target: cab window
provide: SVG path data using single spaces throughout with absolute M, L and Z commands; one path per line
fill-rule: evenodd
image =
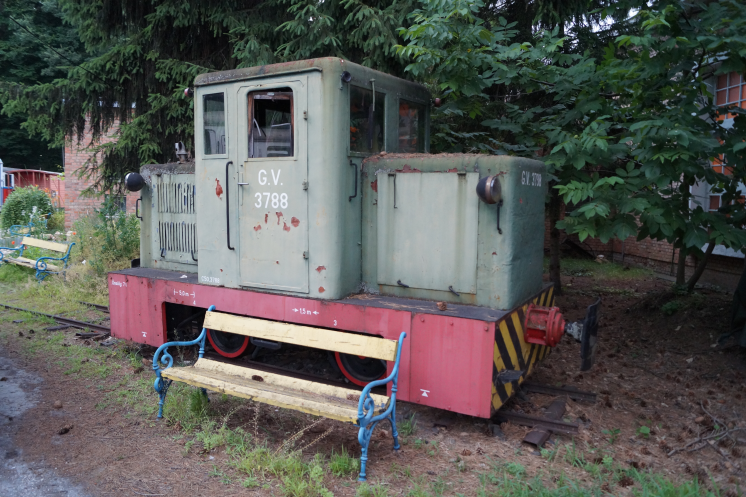
M 294 153 L 294 142 L 293 94 L 291 88 L 283 88 L 271 91 L 253 92 L 249 94 L 248 102 L 249 132 L 248 157 L 253 158 L 278 157 L 292 157 Z
M 385 146 L 385 131 L 384 124 L 385 94 L 378 92 L 373 97 L 373 91 L 358 87 L 350 86 L 350 151 L 374 154 L 383 151 Z
M 225 102 L 223 93 L 216 93 L 214 94 L 208 94 L 203 96 L 204 150 L 204 155 L 209 155 L 226 154 L 225 114 Z
M 399 153 L 420 153 L 424 152 L 425 138 L 425 110 L 423 105 L 409 101 L 403 100 L 399 100 L 398 149 Z

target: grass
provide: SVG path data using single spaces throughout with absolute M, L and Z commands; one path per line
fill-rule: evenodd
M 228 461 L 214 464 L 208 471 L 210 476 L 235 492 L 242 488 L 257 490 L 259 494 L 305 497 L 331 496 L 336 485 L 357 485 L 357 496 L 380 497 L 398 495 L 417 497 L 475 495 L 482 497 L 502 496 L 575 497 L 608 495 L 621 492 L 620 483 L 632 484 L 635 496 L 716 496 L 718 491 L 710 491 L 697 481 L 675 483 L 659 474 L 635 471 L 614 461 L 612 445 L 619 433 L 612 431 L 605 433 L 610 446 L 595 452 L 572 443 L 556 445 L 540 452 L 546 463 L 540 471 L 530 469 L 516 461 L 506 461 L 471 464 L 456 455 L 448 469 L 428 476 L 427 469 L 438 467 L 443 457 L 452 457 L 446 449 L 419 432 L 415 416 L 399 423 L 399 431 L 411 454 L 418 456 L 415 467 L 392 463 L 390 469 L 376 466 L 376 474 L 390 479 L 391 483 L 382 480 L 360 484 L 355 483 L 360 463 L 359 458 L 342 447 L 327 454 L 315 454 L 311 451 L 298 452 L 289 443 L 297 426 L 284 427 L 282 417 L 277 416 L 279 439 L 266 436 L 250 424 L 237 427 L 231 416 L 243 408 L 253 412 L 253 404 L 246 400 L 214 395 L 210 403 L 199 389 L 176 383 L 170 387 L 164 411 L 166 422 L 175 428 L 169 435 L 184 441 L 183 455 L 224 451 Z M 143 419 L 154 426 L 158 399 L 153 389 L 150 367 L 135 373 L 142 365 L 139 349 L 123 346 L 114 349 L 69 345 L 68 333 L 42 331 L 51 321 L 35 314 L 5 311 L 0 318 L 0 324 L 22 319 L 22 326 L 0 326 L 0 338 L 17 340 L 23 353 L 36 361 L 45 360 L 55 364 L 66 376 L 86 381 L 93 379 L 106 392 L 97 406 L 102 411 L 115 410 L 127 417 Z M 70 317 L 91 311 L 78 300 L 106 304 L 106 279 L 91 274 L 84 265 L 79 264 L 68 272 L 67 278 L 50 277 L 42 285 L 33 280 L 33 273 L 14 266 L 0 266 L 0 300 L 9 304 L 52 313 L 66 312 Z M 588 273 L 599 279 L 629 279 L 649 275 L 645 270 L 625 270 L 617 264 L 567 259 L 563 263 L 564 271 Z M 465 493 L 461 478 L 470 478 L 469 493 Z M 24 337 L 17 337 L 18 328 L 23 329 Z
M 647 278 L 653 275 L 653 272 L 645 268 L 629 267 L 613 262 L 609 262 L 599 263 L 594 260 L 570 258 L 562 258 L 560 265 L 562 276 L 569 277 L 592 277 L 599 283 L 609 280 L 630 280 Z M 549 273 L 549 257 L 544 257 L 544 272 Z

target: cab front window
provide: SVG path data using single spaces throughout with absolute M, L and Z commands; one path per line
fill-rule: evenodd
M 293 93 L 290 88 L 282 88 L 270 91 L 253 92 L 249 94 L 248 103 L 249 131 L 249 144 L 248 157 L 253 158 L 288 157 L 294 156 L 294 142 Z

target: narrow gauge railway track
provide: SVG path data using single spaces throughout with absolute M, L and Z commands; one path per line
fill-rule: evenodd
M 109 313 L 109 307 L 107 306 L 91 303 L 83 301 L 78 301 L 79 303 L 93 308 L 97 310 L 102 312 Z
M 57 315 L 53 315 L 32 310 L 12 306 L 4 304 L 0 304 L 0 307 L 11 310 L 26 312 L 37 315 L 44 316 L 53 320 L 61 325 L 68 325 L 68 326 L 80 329 L 88 329 L 92 331 L 97 331 L 97 332 L 110 334 L 110 327 L 104 326 L 98 324 L 81 321 Z

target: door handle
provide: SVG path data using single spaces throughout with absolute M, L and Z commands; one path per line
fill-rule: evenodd
M 243 173 L 239 173 L 239 182 L 236 184 L 239 186 L 246 186 L 250 184 L 247 182 L 242 182 L 243 177 Z M 239 205 L 243 206 L 243 190 L 239 188 Z

